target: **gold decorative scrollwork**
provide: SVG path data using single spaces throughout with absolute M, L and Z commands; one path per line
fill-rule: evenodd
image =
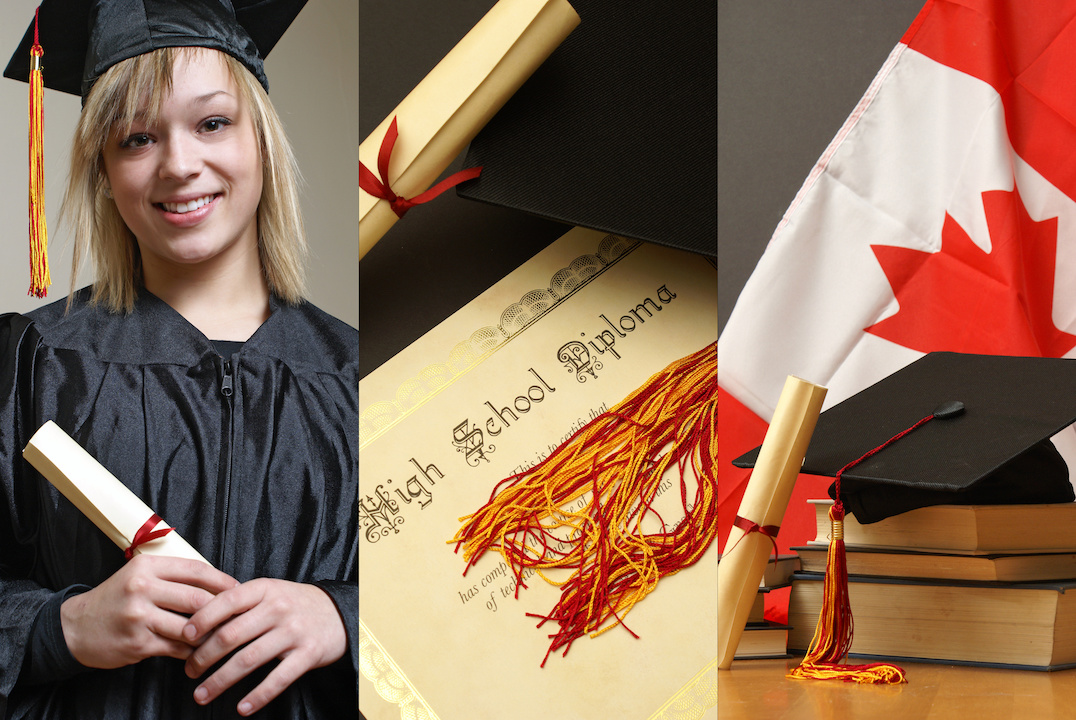
M 359 625 L 359 661 L 361 674 L 371 682 L 380 697 L 399 708 L 401 720 L 438 720 L 437 716 L 422 698 L 400 669 L 369 631 L 360 618 Z

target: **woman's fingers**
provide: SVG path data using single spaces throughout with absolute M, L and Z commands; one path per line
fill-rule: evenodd
M 312 667 L 309 660 L 300 653 L 292 653 L 283 657 L 282 661 L 249 693 L 237 704 L 237 710 L 240 715 L 247 716 L 262 709 Z M 229 667 L 242 653 L 238 653 L 195 691 L 195 699 L 199 702 L 209 702 L 252 670 L 245 667 L 245 661 L 239 661 L 233 669 Z M 274 652 L 267 641 L 265 647 L 257 654 L 269 654 L 269 657 L 280 657 L 282 651 Z M 261 639 L 252 645 L 262 643 Z
M 132 566 L 138 563 L 152 563 L 155 569 L 154 574 L 162 579 L 202 589 L 214 595 L 239 585 L 238 581 L 228 575 L 205 563 L 195 560 L 144 555 L 136 555 L 126 566 Z
M 191 651 L 183 636 L 185 617 L 208 605 L 217 592 L 238 585 L 233 578 L 197 561 L 144 555 L 135 557 L 97 587 L 66 600 L 61 607 L 61 625 L 69 650 L 80 663 L 89 667 L 110 668 L 131 664 L 151 656 L 189 657 Z
M 265 599 L 261 586 L 254 582 L 245 584 L 217 597 L 217 602 L 210 603 L 192 616 L 182 630 L 182 638 L 197 649 L 188 659 L 186 667 L 187 675 L 193 678 L 201 676 L 204 672 L 233 651 L 272 630 L 274 622 L 266 608 L 259 606 Z M 249 647 L 243 650 L 242 664 L 249 665 L 248 672 L 276 656 L 271 655 L 267 657 L 249 651 Z
M 346 634 L 341 617 L 332 599 L 317 586 L 264 578 L 251 581 L 217 595 L 204 607 L 193 615 L 184 630 L 184 640 L 197 646 L 187 659 L 186 668 L 188 676 L 195 678 L 230 654 L 235 653 L 197 688 L 195 698 L 198 703 L 208 703 L 255 669 L 274 659 L 282 660 L 254 690 L 246 696 L 237 709 L 243 715 L 257 711 L 307 671 L 333 662 L 342 656 L 346 648 Z

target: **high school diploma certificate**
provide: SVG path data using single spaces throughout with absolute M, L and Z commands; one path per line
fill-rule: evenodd
M 481 508 L 499 481 L 534 466 L 585 424 L 613 406 L 669 364 L 715 342 L 717 335 L 717 270 L 697 255 L 577 228 L 566 235 L 360 382 L 360 708 L 368 720 L 411 718 L 717 718 L 717 543 L 696 564 L 664 578 L 617 626 L 596 637 L 579 637 L 564 656 L 558 650 L 540 667 L 557 627 L 526 614 L 548 615 L 560 596 L 558 588 L 529 569 L 516 598 L 516 576 L 496 552 L 489 552 L 463 576 L 466 562 L 450 542 L 463 517 Z M 679 475 L 668 475 L 655 505 L 669 530 L 683 518 Z M 563 583 L 567 575 L 550 572 L 547 580 Z M 687 495 L 695 493 L 689 472 Z

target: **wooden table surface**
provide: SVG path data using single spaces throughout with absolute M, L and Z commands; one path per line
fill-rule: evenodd
M 860 685 L 838 681 L 796 680 L 785 677 L 787 670 L 797 665 L 801 657 L 787 659 L 734 661 L 730 669 L 718 672 L 718 715 L 721 720 L 946 720 L 969 718 L 976 720 L 1019 719 L 1049 720 L 1076 717 L 1076 670 L 1044 672 L 902 662 L 897 664 L 906 671 L 908 683 L 895 686 Z

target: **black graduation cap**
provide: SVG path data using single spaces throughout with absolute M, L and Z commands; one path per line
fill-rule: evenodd
M 517 209 L 562 222 L 717 256 L 717 4 L 711 0 L 682 0 L 669 4 L 623 2 L 619 0 L 570 0 L 582 21 L 471 142 L 463 167 L 482 166 L 481 177 L 457 188 L 459 196 Z
M 225 52 L 241 61 L 268 90 L 262 61 L 300 11 L 306 0 L 132 0 L 42 0 L 38 12 L 39 41 L 43 48 L 44 83 L 46 87 L 84 97 L 101 74 L 120 61 L 164 47 L 191 46 L 211 48 Z M 27 82 L 30 72 L 30 49 L 34 43 L 35 23 L 31 19 L 30 26 L 3 73 L 5 77 Z
M 938 504 L 1006 504 L 1071 502 L 1075 499 L 1066 463 L 1048 439 L 1076 421 L 1076 359 L 976 355 L 933 352 L 820 414 L 801 472 L 832 477 L 848 465 L 930 415 L 934 417 L 841 474 L 841 499 L 860 523 L 870 523 L 911 509 Z M 753 467 L 758 448 L 732 461 L 737 467 Z

